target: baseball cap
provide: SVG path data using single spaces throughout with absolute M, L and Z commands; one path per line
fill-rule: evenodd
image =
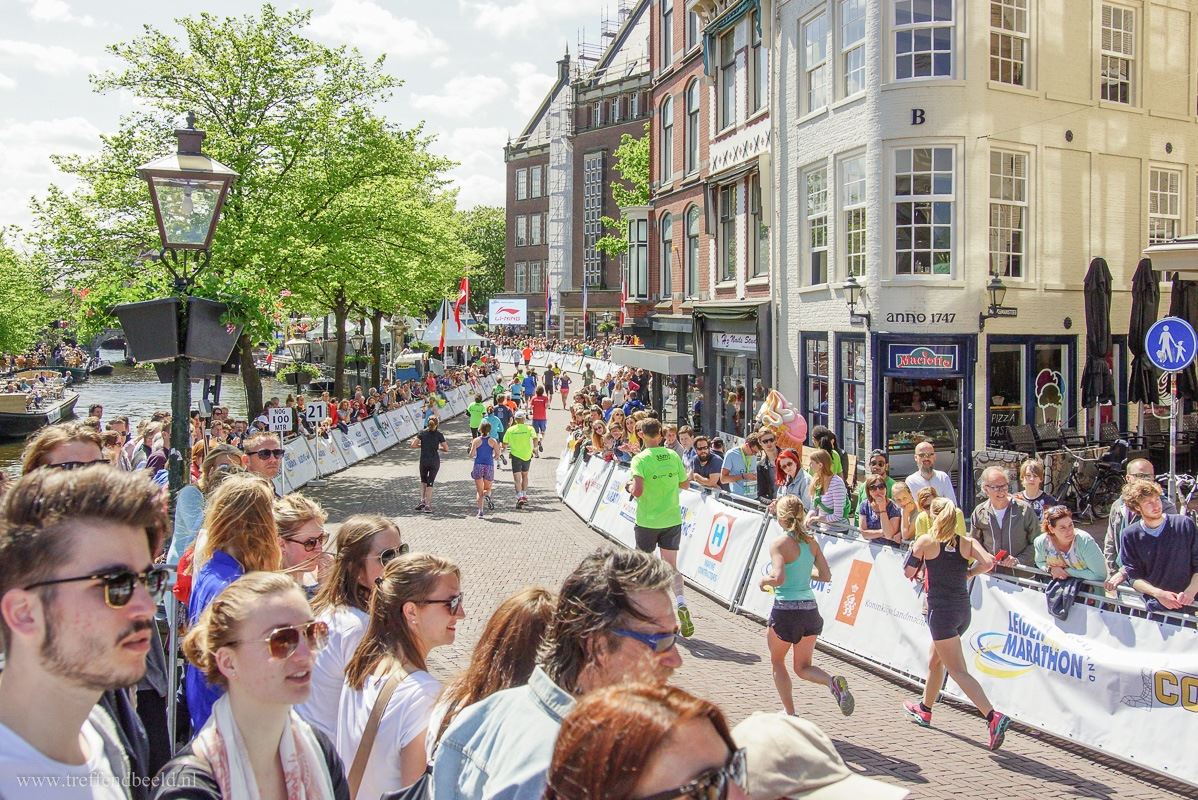
M 900 800 L 909 794 L 909 790 L 856 774 L 847 767 L 827 735 L 813 723 L 804 719 L 783 714 L 758 712 L 741 722 L 732 731 L 734 742 L 747 751 L 748 784 L 745 788 L 752 800 L 777 800 L 781 798 L 809 800 Z
M 527 413 L 522 410 L 518 410 L 515 414 L 515 419 L 527 419 Z

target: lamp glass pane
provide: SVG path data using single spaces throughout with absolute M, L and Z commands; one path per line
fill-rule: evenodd
M 165 236 L 165 246 L 204 246 L 214 218 L 219 210 L 218 206 L 224 182 L 216 180 L 156 176 L 152 178 Z

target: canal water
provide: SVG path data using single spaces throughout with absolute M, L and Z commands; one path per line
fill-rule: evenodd
M 75 408 L 77 420 L 84 418 L 90 405 L 98 403 L 104 407 L 104 420 L 127 414 L 135 426 L 138 420 L 160 410 L 169 411 L 171 403 L 169 384 L 159 383 L 153 369 L 129 367 L 124 364 L 122 350 L 101 350 L 102 357 L 114 364 L 114 375 L 102 377 L 93 376 L 75 387 L 80 396 Z M 229 406 L 232 416 L 236 418 L 246 418 L 246 408 L 244 388 L 239 375 L 226 375 L 222 381 L 220 404 Z M 19 469 L 19 458 L 25 443 L 19 440 L 0 440 L 0 469 L 14 475 Z M 283 398 L 295 388 L 269 378 L 263 378 L 263 393 L 266 398 L 273 396 Z M 198 409 L 198 395 L 202 383 L 194 383 L 192 407 Z

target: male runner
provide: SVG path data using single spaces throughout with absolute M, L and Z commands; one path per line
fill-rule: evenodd
M 517 496 L 517 509 L 527 504 L 527 491 L 529 480 L 529 470 L 538 436 L 534 428 L 527 424 L 527 413 L 522 410 L 515 412 L 514 424 L 505 431 L 502 442 L 504 451 L 510 449 L 514 485 Z

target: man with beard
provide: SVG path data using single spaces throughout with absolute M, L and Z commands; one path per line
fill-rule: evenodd
M 102 694 L 134 686 L 145 674 L 156 602 L 165 590 L 170 570 L 153 565 L 167 523 L 160 493 L 144 474 L 126 473 L 104 466 L 67 469 L 40 467 L 20 479 L 5 496 L 0 531 L 0 631 L 3 635 L 6 666 L 0 686 L 0 795 L 15 798 L 128 798 L 133 775 L 116 723 L 100 703 Z

